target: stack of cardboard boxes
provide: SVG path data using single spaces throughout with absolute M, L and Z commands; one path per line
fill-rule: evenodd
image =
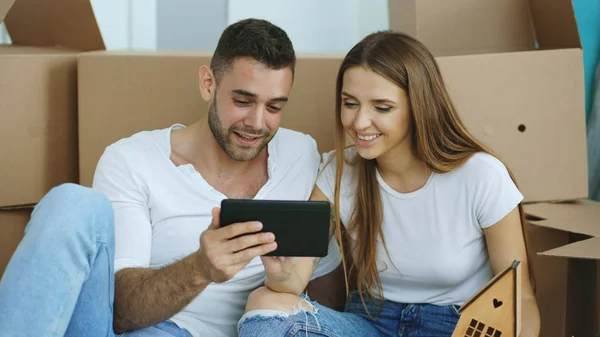
M 77 61 L 79 52 L 105 49 L 90 2 L 73 0 L 38 1 L 24 0 L 0 0 L 0 21 L 5 23 L 13 41 L 13 45 L 0 45 L 0 159 L 0 226 L 0 275 L 4 270 L 5 266 L 22 236 L 24 228 L 30 216 L 31 209 L 49 189 L 63 182 L 78 182 L 77 102 Z
M 389 0 L 390 28 L 409 33 L 424 42 L 436 57 L 455 105 L 470 131 L 499 154 L 515 174 L 526 201 L 531 224 L 529 234 L 534 257 L 543 336 L 593 336 L 596 331 L 596 301 L 582 299 L 583 295 L 596 295 L 595 260 L 600 258 L 600 247 L 595 239 L 568 244 L 579 239 L 570 232 L 600 237 L 600 206 L 587 199 L 587 170 L 582 52 L 570 0 L 528 0 L 477 1 L 465 0 L 435 2 L 416 0 Z M 9 12 L 6 22 L 15 43 L 33 46 L 57 45 L 84 52 L 78 54 L 55 49 L 43 52 L 15 47 L 0 50 L 0 125 L 2 137 L 0 173 L 3 177 L 0 198 L 1 206 L 34 204 L 50 187 L 72 180 L 90 187 L 96 163 L 107 145 L 140 131 L 167 127 L 175 123 L 189 124 L 199 119 L 208 110 L 198 91 L 198 68 L 210 62 L 211 53 L 105 52 L 89 3 L 79 0 L 61 0 L 62 7 L 55 5 L 42 9 L 33 8 L 31 0 L 20 0 L 8 11 L 13 0 L 0 0 L 0 15 Z M 311 134 L 317 140 L 321 153 L 333 148 L 335 78 L 343 55 L 309 55 L 299 54 L 295 82 L 282 126 Z M 0 214 L 2 229 L 0 267 L 13 248 L 28 211 L 5 211 Z M 82 22 L 69 24 L 77 31 L 70 33 L 61 18 L 76 17 Z M 13 237 L 11 245 L 4 246 L 7 237 Z M 590 258 L 588 262 L 569 257 Z M 40 13 L 55 13 L 47 18 Z M 582 283 L 576 276 L 587 278 Z M 34 26 L 26 21 L 40 22 Z

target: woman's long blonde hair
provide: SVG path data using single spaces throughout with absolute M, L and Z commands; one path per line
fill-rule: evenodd
M 340 187 L 345 158 L 344 152 L 347 146 L 345 133 L 341 119 L 341 95 L 344 72 L 351 67 L 358 66 L 365 67 L 393 82 L 407 92 L 412 116 L 411 121 L 411 141 L 413 154 L 434 172 L 445 173 L 460 167 L 476 152 L 485 152 L 499 158 L 494 153 L 471 135 L 464 126 L 449 96 L 437 64 L 433 56 L 423 44 L 411 37 L 401 33 L 385 31 L 370 34 L 351 49 L 342 62 L 338 73 L 336 87 L 335 147 L 336 172 L 334 204 L 337 238 L 343 253 L 344 251 L 340 218 Z M 386 246 L 382 231 L 382 220 L 383 214 L 379 187 L 376 176 L 377 164 L 376 160 L 366 160 L 356 155 L 357 188 L 354 209 L 347 227 L 355 240 L 351 250 L 355 252 L 349 269 L 346 257 L 342 259 L 346 284 L 346 293 L 349 293 L 349 279 L 353 274 L 362 303 L 368 312 L 363 295 L 365 292 L 372 301 L 376 292 L 381 300 L 383 296 L 376 260 L 378 239 Z M 522 205 L 518 204 L 524 237 L 527 245 L 526 224 Z M 533 267 L 528 253 L 528 266 Z M 516 184 L 513 174 L 509 170 L 510 176 Z M 530 268 L 530 275 L 533 283 L 533 273 Z

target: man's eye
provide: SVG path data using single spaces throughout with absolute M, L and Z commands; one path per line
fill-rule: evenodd
M 234 99 L 234 102 L 239 105 L 247 105 L 251 103 L 247 101 L 237 100 L 239 99 Z

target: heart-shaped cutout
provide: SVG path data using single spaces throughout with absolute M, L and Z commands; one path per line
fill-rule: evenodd
M 494 299 L 493 302 L 494 308 L 496 308 L 500 307 L 503 303 L 503 302 L 497 299 Z

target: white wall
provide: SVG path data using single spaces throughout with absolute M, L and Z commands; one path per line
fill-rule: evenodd
M 227 25 L 242 19 L 251 17 L 266 19 L 281 27 L 288 32 L 297 52 L 304 53 L 345 53 L 360 39 L 371 32 L 388 28 L 387 7 L 387 0 L 197 0 L 90 0 L 108 50 L 131 49 L 164 50 L 213 50 L 222 31 Z M 0 24 L 0 42 L 9 42 L 9 37 Z
M 157 32 L 156 25 L 157 7 L 156 0 L 91 0 L 95 15 L 107 49 L 112 50 L 129 49 L 133 48 L 138 49 L 148 49 L 153 50 L 157 48 L 156 41 Z
M 129 47 L 135 49 L 147 49 L 152 50 L 157 49 L 157 0 L 129 0 L 131 3 L 130 19 L 131 39 L 131 43 Z
M 227 26 L 227 0 L 125 0 L 91 0 L 107 49 L 111 50 L 120 49 L 155 50 L 213 50 L 221 31 Z
M 387 0 L 279 0 L 254 0 L 250 3 L 246 0 L 229 0 L 229 10 L 228 24 L 250 17 L 266 19 L 279 26 L 287 32 L 297 52 L 304 53 L 345 53 L 364 36 L 374 31 L 388 28 L 387 9 Z
M 361 38 L 373 32 L 380 30 L 385 30 L 389 29 L 388 9 L 387 4 L 388 0 L 358 0 L 359 4 L 359 16 L 358 21 L 360 38 Z M 351 24 L 357 24 L 355 22 Z
M 166 50 L 194 50 L 211 51 L 215 48 L 222 31 L 227 27 L 227 0 L 157 0 L 157 49 Z
M 11 43 L 11 41 L 7 31 L 4 23 L 1 23 L 0 26 L 0 43 Z

